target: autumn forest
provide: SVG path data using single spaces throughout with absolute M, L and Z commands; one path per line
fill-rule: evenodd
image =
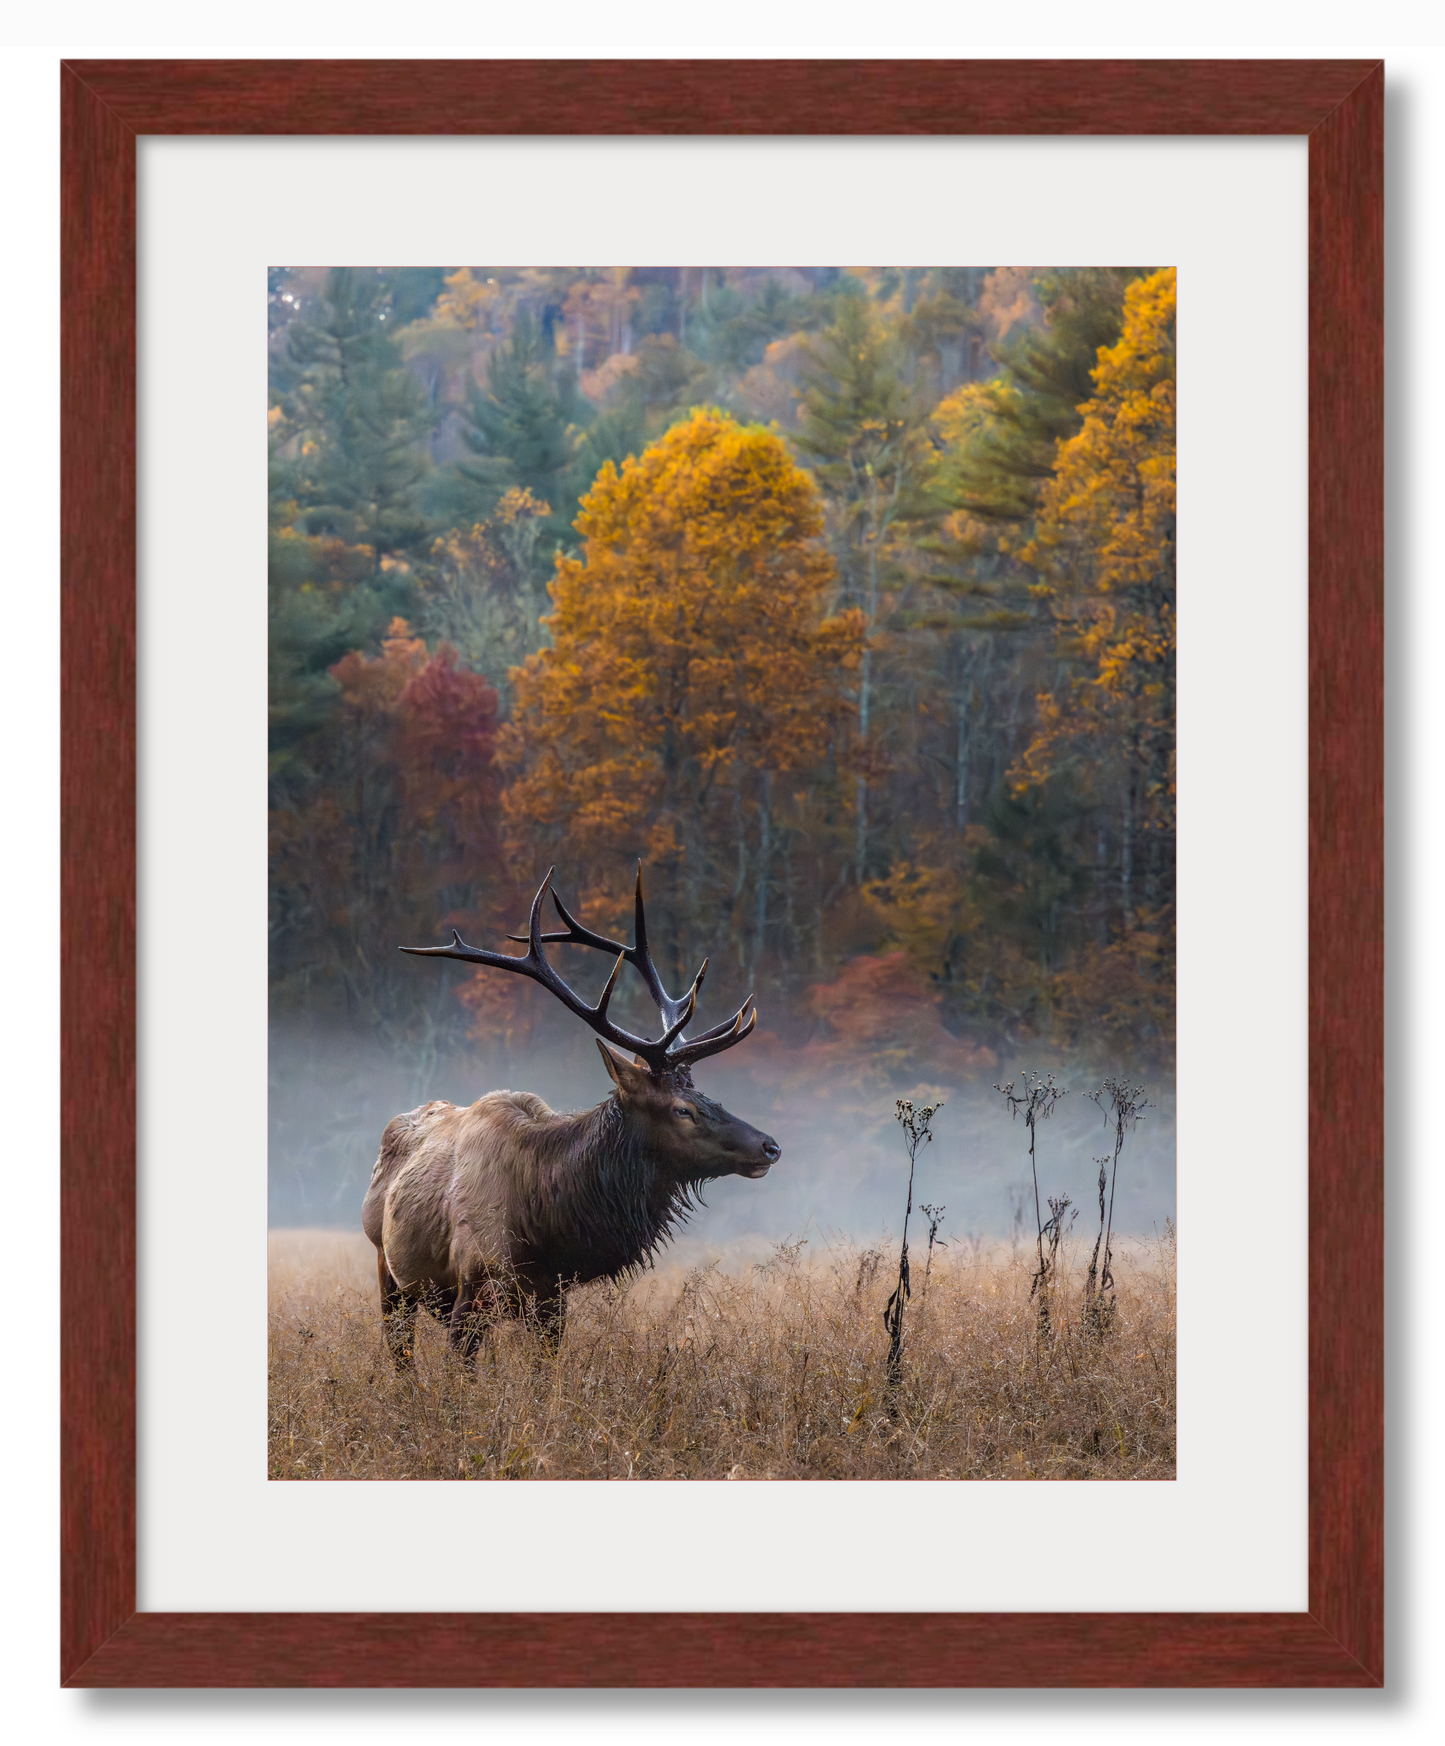
M 272 1199 L 292 1222 L 323 1223 L 367 1172 L 388 1107 L 319 1091 L 311 1038 L 393 1063 L 399 1096 L 429 1097 L 445 1063 L 591 1050 L 562 1011 L 523 979 L 406 957 L 396 948 L 462 938 L 494 949 L 519 928 L 546 869 L 583 923 L 625 937 L 640 860 L 654 953 L 674 989 L 710 958 L 705 1024 L 758 994 L 754 1072 L 839 1074 L 883 1100 L 919 1084 L 985 1077 L 1019 1056 L 1167 1077 L 1173 1071 L 1175 846 L 1175 277 L 1172 268 L 275 268 L 270 272 L 270 796 L 273 1143 L 296 1167 Z M 646 994 L 623 981 L 617 1010 L 647 1024 Z M 603 971 L 567 963 L 593 1000 Z

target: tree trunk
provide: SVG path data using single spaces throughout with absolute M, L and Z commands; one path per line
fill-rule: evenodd
M 955 788 L 954 827 L 957 834 L 962 835 L 968 824 L 969 790 L 969 766 L 971 753 L 970 722 L 972 695 L 971 663 L 966 660 L 958 701 Z
M 794 888 L 791 852 L 793 836 L 792 830 L 785 825 L 782 835 L 782 870 L 784 897 L 783 937 L 784 941 L 783 953 L 789 966 L 795 956 L 798 943 L 794 909 Z
M 871 490 L 869 560 L 867 606 L 867 622 L 860 674 L 859 715 L 860 742 L 866 753 L 869 732 L 871 693 L 871 634 L 877 613 L 879 592 L 878 547 L 881 531 L 881 521 L 878 497 L 878 482 L 875 474 L 870 482 Z M 868 785 L 866 775 L 860 775 L 857 782 L 856 835 L 856 873 L 860 887 L 865 877 L 868 828 Z
M 1123 799 L 1121 831 L 1121 895 L 1122 927 L 1125 938 L 1130 934 L 1132 923 L 1131 905 L 1132 897 L 1133 817 L 1132 772 L 1126 776 Z
M 746 971 L 745 929 L 739 907 L 746 885 L 748 862 L 746 838 L 746 819 L 742 801 L 741 784 L 734 787 L 734 815 L 737 855 L 737 868 L 732 892 L 731 913 L 738 967 Z
M 759 844 L 757 870 L 754 934 L 751 978 L 755 988 L 759 978 L 765 939 L 767 921 L 768 867 L 771 850 L 771 772 L 764 771 L 761 778 Z

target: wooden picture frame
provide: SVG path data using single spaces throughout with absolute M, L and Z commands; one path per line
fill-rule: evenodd
M 73 62 L 62 67 L 62 1682 L 77 1686 L 1375 1686 L 1383 1682 L 1383 66 L 1378 62 Z M 1296 1614 L 144 1614 L 136 1611 L 136 137 L 174 134 L 1292 134 L 1309 136 L 1309 1609 Z

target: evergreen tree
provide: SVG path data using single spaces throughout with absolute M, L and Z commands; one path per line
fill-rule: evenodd
M 464 428 L 465 441 L 482 460 L 479 466 L 462 468 L 474 477 L 495 487 L 498 499 L 508 487 L 521 487 L 551 510 L 543 541 L 553 547 L 569 543 L 576 498 L 570 486 L 576 442 L 572 424 L 580 414 L 569 376 L 549 370 L 546 343 L 526 308 L 517 311 L 510 340 L 488 360 L 486 392 L 468 381 L 469 425 Z
M 299 536 L 287 528 L 271 532 L 268 578 L 269 636 L 269 766 L 273 778 L 294 777 L 304 781 L 311 773 L 304 746 L 327 723 L 338 693 L 328 669 L 348 651 L 369 644 L 385 623 L 386 604 L 380 592 L 370 587 L 369 554 L 365 549 Z
M 272 368 L 269 599 L 271 630 L 270 746 L 272 774 L 304 778 L 307 765 L 300 749 L 325 721 L 338 693 L 327 669 L 350 649 L 371 645 L 392 617 L 410 608 L 417 568 L 423 564 L 437 527 L 421 507 L 420 488 L 430 469 L 428 440 L 432 420 L 421 391 L 402 364 L 392 335 L 393 307 L 386 277 L 364 269 L 336 269 L 327 274 L 320 297 L 307 297 L 276 338 Z
M 1047 318 L 1044 328 L 1027 328 L 995 349 L 1001 373 L 989 381 L 966 385 L 939 410 L 955 430 L 943 484 L 952 506 L 993 525 L 1023 522 L 1035 513 L 1044 484 L 1051 476 L 1059 443 L 1073 437 L 1082 425 L 1081 404 L 1090 398 L 1100 349 L 1119 339 L 1124 288 L 1139 273 L 1128 269 L 1065 269 L 1039 278 L 1036 288 Z
M 375 573 L 424 553 L 436 529 L 419 505 L 419 488 L 430 468 L 429 438 L 434 420 L 422 389 L 404 365 L 392 335 L 395 324 L 387 281 L 378 272 L 348 268 L 331 270 L 319 303 L 291 323 L 287 336 L 287 370 L 282 372 L 280 404 L 289 439 L 278 455 L 286 491 L 296 504 L 295 526 L 303 532 L 370 548 Z

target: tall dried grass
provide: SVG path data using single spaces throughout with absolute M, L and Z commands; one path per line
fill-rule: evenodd
M 645 1274 L 623 1288 L 600 1283 L 570 1293 L 567 1332 L 554 1357 L 541 1337 L 514 1323 L 497 1330 L 470 1377 L 446 1348 L 444 1328 L 421 1316 L 413 1372 L 398 1377 L 383 1346 L 373 1252 L 364 1239 L 321 1233 L 273 1233 L 271 1249 L 269 1474 L 273 1479 L 1174 1478 L 1175 1467 L 1175 1258 L 1173 1226 L 1153 1244 L 1116 1244 L 1117 1312 L 1102 1337 L 1084 1321 L 1080 1256 L 1066 1244 L 1051 1282 L 1054 1322 L 1044 1338 L 1030 1296 L 1034 1260 L 1028 1251 L 953 1247 L 934 1258 L 927 1295 L 911 1307 L 896 1390 L 888 1388 L 888 1342 L 881 1319 L 891 1273 L 883 1252 L 842 1246 L 816 1253 L 802 1244 L 780 1244 L 766 1262 L 728 1274 L 717 1264 Z

